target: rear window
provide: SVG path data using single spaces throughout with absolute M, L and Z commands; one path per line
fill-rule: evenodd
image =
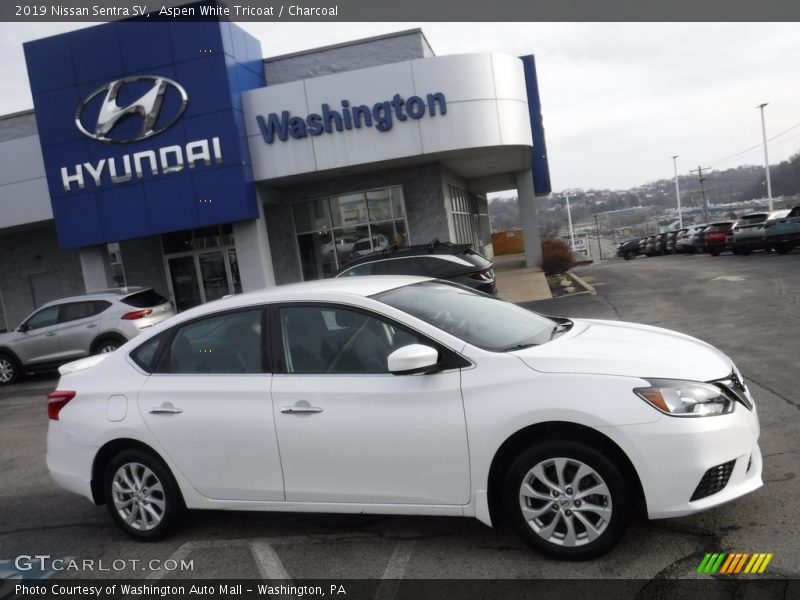
M 459 258 L 463 259 L 477 267 L 481 269 L 486 269 L 491 267 L 493 264 L 484 257 L 472 249 L 468 249 L 463 252 L 456 255 Z
M 165 298 L 153 290 L 151 289 L 135 293 L 124 298 L 122 302 L 130 306 L 137 308 L 146 308 L 155 306 L 168 302 Z

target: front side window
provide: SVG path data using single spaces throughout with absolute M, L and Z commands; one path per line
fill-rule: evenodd
M 527 346 L 543 344 L 550 340 L 557 325 L 556 321 L 486 294 L 481 293 L 459 285 L 441 281 L 427 281 L 398 288 L 377 294 L 373 298 L 418 318 L 470 344 L 491 351 L 507 351 Z
M 283 372 L 292 374 L 388 374 L 387 358 L 394 350 L 410 344 L 420 343 L 418 336 L 376 317 L 353 309 L 322 306 L 290 306 L 279 309 L 280 332 L 283 349 Z
M 37 329 L 49 326 L 54 325 L 58 322 L 60 307 L 58 306 L 53 306 L 41 310 L 30 317 L 24 324 L 27 329 Z
M 252 309 L 208 317 L 189 323 L 178 328 L 165 352 L 160 359 L 158 371 L 162 373 L 187 374 L 238 374 L 263 372 L 262 363 L 262 309 Z

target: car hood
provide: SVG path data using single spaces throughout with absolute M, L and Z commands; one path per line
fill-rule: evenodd
M 730 374 L 733 368 L 731 360 L 723 353 L 712 346 L 695 338 L 670 330 L 627 322 L 575 319 L 570 331 L 548 343 L 514 352 L 525 364 L 537 371 L 552 373 L 599 374 L 645 378 L 659 378 L 707 381 L 722 378 Z

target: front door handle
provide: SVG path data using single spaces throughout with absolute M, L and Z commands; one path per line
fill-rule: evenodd
M 179 414 L 183 412 L 182 409 L 178 408 L 174 406 L 170 403 L 165 403 L 160 406 L 152 407 L 149 412 L 152 414 Z
M 288 414 L 308 414 L 319 413 L 323 411 L 323 408 L 307 405 L 295 405 L 291 406 L 285 406 L 281 408 L 281 413 Z
M 86 325 L 87 328 L 92 328 L 97 327 L 97 323 L 91 323 Z
M 51 337 L 57 335 L 57 332 L 50 332 L 46 334 L 45 333 L 46 337 Z

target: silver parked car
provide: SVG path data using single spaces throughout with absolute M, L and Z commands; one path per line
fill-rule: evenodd
M 176 314 L 171 302 L 150 288 L 129 287 L 100 291 L 53 301 L 46 304 L 27 317 L 15 330 L 0 335 L 0 385 L 14 383 L 26 372 L 47 371 L 66 363 L 88 355 L 111 352 L 146 329 Z

